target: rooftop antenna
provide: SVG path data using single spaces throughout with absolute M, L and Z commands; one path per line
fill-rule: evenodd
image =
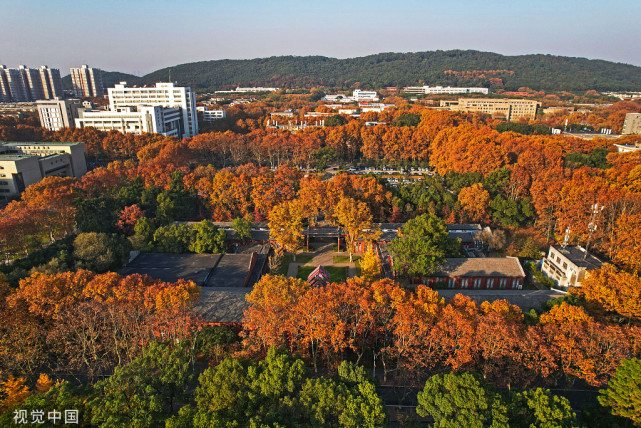
M 168 72 L 169 74 L 169 83 L 171 83 L 171 68 L 170 67 Z
M 599 215 L 604 208 L 604 206 L 596 203 L 591 207 L 592 209 L 591 218 L 588 227 L 589 233 L 585 249 L 585 253 L 583 258 L 586 259 L 587 257 L 589 244 L 590 242 L 592 233 L 597 229 L 597 219 Z
M 563 248 L 565 248 L 567 245 L 569 240 L 570 234 L 570 230 L 571 229 L 567 228 L 566 229 L 564 240 L 562 247 Z

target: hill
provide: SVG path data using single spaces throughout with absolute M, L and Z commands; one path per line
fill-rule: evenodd
M 140 78 L 137 76 L 125 73 L 117 72 L 106 71 L 102 71 L 103 86 L 106 88 L 114 87 L 113 86 L 121 81 L 125 81 L 129 84 L 137 84 Z M 62 79 L 64 89 L 71 90 L 72 88 L 71 79 L 71 75 L 65 75 Z
M 423 84 L 436 85 L 483 86 L 495 89 L 516 90 L 520 87 L 529 87 L 536 90 L 558 91 L 612 90 L 641 90 L 641 67 L 607 61 L 539 54 L 532 55 L 506 56 L 494 53 L 465 50 L 452 50 L 410 53 L 384 53 L 357 58 L 339 59 L 320 56 L 286 56 L 241 60 L 215 60 L 183 64 L 155 71 L 140 78 L 139 83 L 152 83 L 166 80 L 170 70 L 172 79 L 196 89 L 217 89 L 239 85 L 264 85 L 290 88 L 298 87 L 326 86 L 347 88 L 359 86 L 366 88 L 381 88 L 389 86 L 407 86 Z

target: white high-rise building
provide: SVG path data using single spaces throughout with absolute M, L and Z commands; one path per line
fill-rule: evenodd
M 79 68 L 70 68 L 74 96 L 79 98 L 84 97 L 100 97 L 104 95 L 104 89 L 102 79 L 102 70 L 95 68 L 91 68 L 87 65 L 83 65 Z
M 137 135 L 144 133 L 158 133 L 167 136 L 171 136 L 180 138 L 182 129 L 181 124 L 181 110 L 177 108 L 169 108 L 158 106 L 139 105 L 135 106 L 121 107 L 116 110 L 111 111 L 107 110 L 90 110 L 78 109 L 78 116 L 75 120 L 76 128 L 92 127 L 102 131 L 108 132 L 114 130 L 124 133 L 129 133 Z
M 181 131 L 178 137 L 183 138 L 192 137 L 198 134 L 198 127 L 195 95 L 189 87 L 179 87 L 174 85 L 174 83 L 156 83 L 155 87 L 127 87 L 124 81 L 112 88 L 108 88 L 108 92 L 111 111 L 117 111 L 122 108 L 145 105 L 152 106 L 159 106 L 167 108 L 176 108 L 180 109 L 181 117 Z

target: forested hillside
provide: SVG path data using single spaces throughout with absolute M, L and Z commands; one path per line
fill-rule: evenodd
M 465 50 L 453 50 L 412 53 L 384 53 L 356 58 L 340 59 L 317 56 L 298 57 L 287 56 L 241 60 L 220 60 L 189 63 L 171 67 L 171 77 L 180 83 L 195 88 L 212 88 L 231 87 L 235 85 L 265 85 L 281 87 L 300 87 L 322 86 L 377 88 L 426 84 L 434 85 L 485 86 L 494 89 L 516 90 L 521 87 L 550 91 L 565 90 L 569 91 L 600 90 L 641 90 L 641 67 L 605 61 L 547 55 L 506 56 L 494 53 Z M 169 68 L 163 68 L 140 78 L 141 83 L 151 83 L 168 78 Z

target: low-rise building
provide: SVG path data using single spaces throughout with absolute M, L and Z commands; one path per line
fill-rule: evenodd
M 521 119 L 530 120 L 534 120 L 538 109 L 541 105 L 538 101 L 519 99 L 504 99 L 460 98 L 457 102 L 447 101 L 441 103 L 441 107 L 448 107 L 451 111 L 468 112 L 480 112 L 492 115 L 492 117 L 509 121 L 516 121 Z
M 76 99 L 64 100 L 59 98 L 54 100 L 45 100 L 36 102 L 39 118 L 42 127 L 51 131 L 58 131 L 64 128 L 75 128 L 75 120 L 78 116 L 78 109 L 83 108 L 80 100 Z
M 633 152 L 641 150 L 641 143 L 637 142 L 638 143 L 630 144 L 614 144 L 615 148 L 616 146 L 619 153 L 624 153 Z
M 75 123 L 77 128 L 92 127 L 102 131 L 110 131 L 115 130 L 124 133 L 129 133 L 137 135 L 144 133 L 158 133 L 167 136 L 172 136 L 180 138 L 183 134 L 182 123 L 182 114 L 180 108 L 170 108 L 158 106 L 140 105 L 138 106 L 124 107 L 114 110 L 88 110 L 80 109 Z
M 47 142 L 43 143 L 27 142 L 6 142 L 0 144 L 0 201 L 4 201 L 20 193 L 28 186 L 50 176 L 73 177 L 80 177 L 86 173 L 85 144 L 81 142 L 69 143 Z
M 390 108 L 394 108 L 395 106 L 394 104 L 372 103 L 362 103 L 358 105 L 360 106 L 361 112 L 382 112 Z
M 223 110 L 204 110 L 202 111 L 203 117 L 203 121 L 206 122 L 212 122 L 216 120 L 223 119 L 226 117 L 226 112 Z
M 558 287 L 566 289 L 573 287 L 579 287 L 590 270 L 599 269 L 603 264 L 603 262 L 580 246 L 551 246 L 547 257 L 543 259 L 541 269 L 544 275 L 553 280 Z
M 379 101 L 379 98 L 376 92 L 377 91 L 365 91 L 358 89 L 357 89 L 353 91 L 353 99 L 358 102 L 371 101 Z
M 504 258 L 448 258 L 440 269 L 428 278 L 428 285 L 435 286 L 439 285 L 451 289 L 522 289 L 525 277 L 523 269 L 517 257 L 506 257 Z
M 405 87 L 404 90 L 405 93 L 414 94 L 465 94 L 474 93 L 489 94 L 489 89 L 480 87 L 454 87 L 446 86 L 448 87 L 438 86 L 433 87 L 427 86 L 421 86 L 417 87 Z

